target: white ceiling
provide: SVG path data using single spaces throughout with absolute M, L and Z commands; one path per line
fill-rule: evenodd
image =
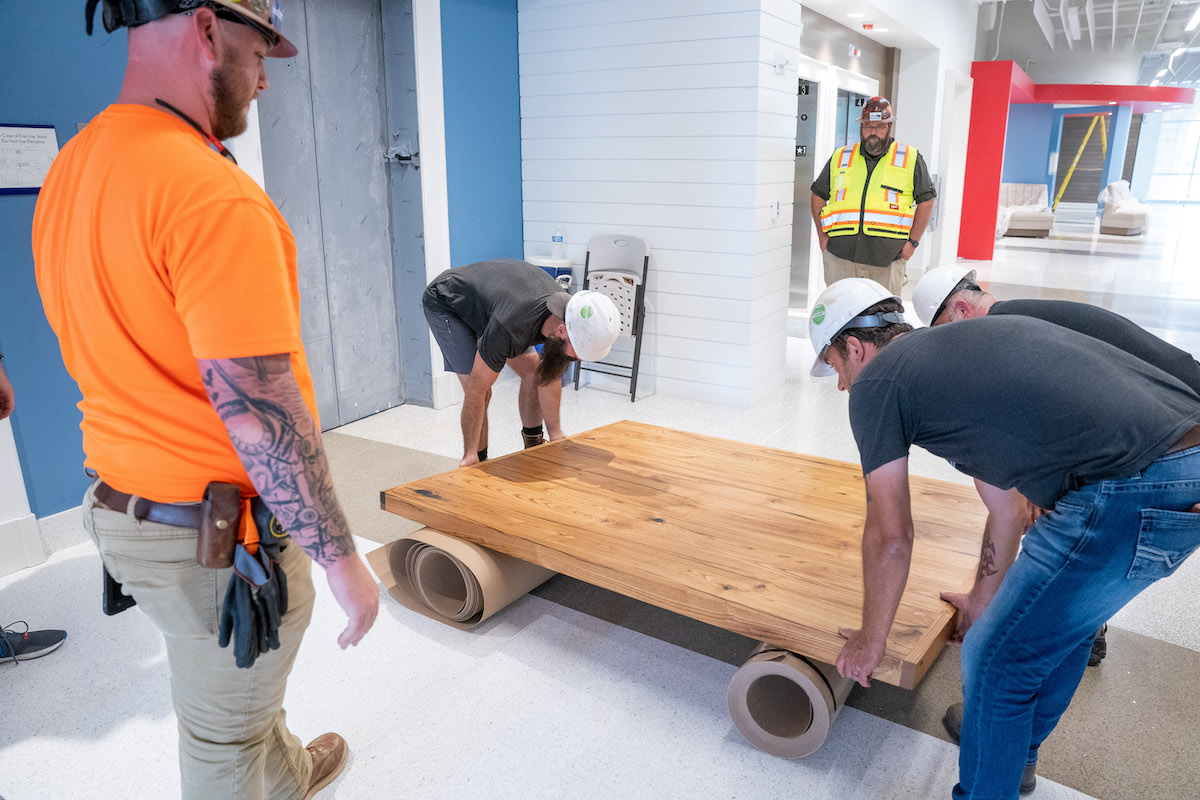
M 986 38 L 1003 6 L 1025 5 L 1018 13 L 1028 16 L 1034 3 L 1043 6 L 1054 34 L 1054 47 L 1043 37 L 1028 37 L 1014 47 L 1012 43 L 1003 43 L 999 57 L 1023 62 L 1045 56 L 1068 57 L 1074 54 L 1096 57 L 1112 56 L 1139 60 L 1137 83 L 1149 85 L 1163 68 L 1169 71 L 1159 79 L 1161 85 L 1200 86 L 1200 25 L 1190 32 L 1183 29 L 1200 8 L 1200 0 L 959 0 L 964 4 L 980 8 L 980 42 Z M 803 5 L 888 47 L 921 49 L 929 46 L 918 33 L 907 29 L 912 20 L 899 21 L 880 14 L 869 0 L 801 0 Z M 922 0 L 912 0 L 912 8 L 918 18 Z M 862 23 L 873 23 L 876 30 L 862 30 Z

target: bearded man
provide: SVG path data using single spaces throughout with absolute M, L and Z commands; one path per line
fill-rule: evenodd
M 915 147 L 896 143 L 893 137 L 895 120 L 889 100 L 875 96 L 866 102 L 859 119 L 861 143 L 837 148 L 811 187 L 811 209 L 821 248 L 826 286 L 849 277 L 873 279 L 898 295 L 906 281 L 906 265 L 916 249 L 930 219 L 935 192 L 927 167 Z

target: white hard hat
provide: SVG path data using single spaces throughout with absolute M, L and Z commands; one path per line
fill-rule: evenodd
M 818 298 L 809 320 L 809 339 L 817 355 L 809 374 L 815 377 L 823 377 L 835 374 L 835 370 L 825 362 L 825 353 L 832 339 L 847 328 L 879 327 L 893 322 L 903 322 L 903 315 L 895 312 L 867 317 L 860 316 L 863 311 L 880 302 L 889 299 L 901 300 L 878 282 L 864 278 L 846 278 L 833 283 L 824 290 Z
M 918 317 L 925 326 L 930 326 L 954 289 L 962 280 L 967 279 L 974 281 L 976 277 L 976 270 L 972 267 L 956 264 L 957 265 L 939 267 L 929 270 L 919 281 L 913 293 L 913 303 Z
M 585 290 L 572 295 L 566 307 L 565 323 L 569 340 L 578 358 L 584 361 L 598 361 L 608 354 L 620 331 L 620 314 L 612 300 L 603 293 Z

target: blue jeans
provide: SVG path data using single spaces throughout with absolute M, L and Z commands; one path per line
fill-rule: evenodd
M 964 639 L 962 654 L 965 711 L 961 733 L 959 784 L 953 789 L 954 800 L 1011 800 L 1017 797 L 1023 766 L 1036 762 L 1038 749 L 1068 706 L 1082 676 L 1097 629 L 1151 583 L 1174 572 L 1200 544 L 1200 513 L 1187 511 L 1200 500 L 1200 446 L 1165 456 L 1130 478 L 1087 485 L 1064 496 L 1052 512 L 1039 519 L 1024 538 L 1021 551 L 992 602 Z

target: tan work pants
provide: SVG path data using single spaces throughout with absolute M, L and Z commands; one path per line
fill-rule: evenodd
M 867 278 L 877 281 L 898 297 L 907 280 L 906 271 L 907 260 L 897 259 L 885 267 L 878 267 L 857 263 L 837 257 L 826 250 L 822 254 L 825 284 L 829 285 L 841 279 L 853 277 Z
M 159 629 L 166 641 L 174 707 L 178 718 L 180 767 L 183 800 L 294 800 L 303 796 L 310 784 L 313 760 L 299 739 L 287 730 L 282 706 L 287 679 L 311 616 L 315 594 L 311 576 L 312 560 L 293 542 L 284 550 L 281 564 L 287 576 L 289 606 L 279 630 L 280 648 L 261 655 L 250 669 L 237 669 L 232 646 L 218 647 L 218 620 L 232 569 L 216 570 L 201 567 L 195 560 L 197 531 L 139 520 L 98 503 L 90 487 L 81 506 L 85 527 L 97 546 L 108 571 Z

